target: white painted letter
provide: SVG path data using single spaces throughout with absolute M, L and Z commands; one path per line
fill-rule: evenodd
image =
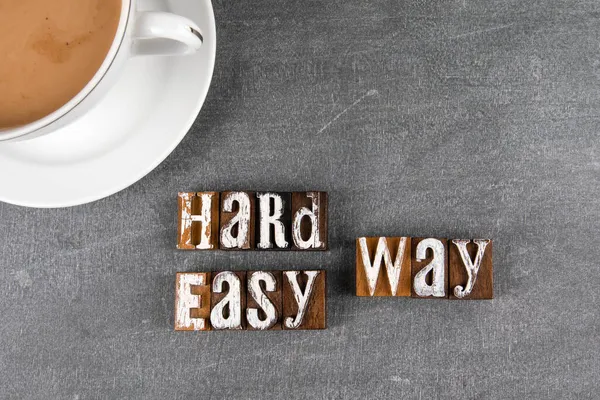
M 273 248 L 273 244 L 270 239 L 270 225 L 274 225 L 274 240 L 276 245 L 280 248 L 286 248 L 290 245 L 285 239 L 285 226 L 279 219 L 284 215 L 284 201 L 280 195 L 273 193 L 261 193 L 257 195 L 259 202 L 259 212 L 260 240 L 256 247 L 263 249 L 268 249 Z M 271 214 L 270 200 L 273 199 L 274 203 L 273 213 Z
M 463 298 L 469 295 L 473 289 L 486 247 L 491 240 L 479 239 L 472 240 L 477 246 L 477 251 L 474 262 L 471 259 L 467 249 L 467 245 L 471 240 L 459 239 L 451 240 L 457 247 L 463 263 L 467 272 L 468 280 L 465 288 L 459 285 L 454 288 L 454 295 L 458 298 Z
M 261 289 L 260 282 L 265 282 L 265 290 L 268 292 L 275 292 L 277 289 L 276 284 L 276 280 L 272 273 L 263 271 L 257 271 L 252 274 L 248 281 L 248 292 L 256 302 L 266 315 L 265 320 L 261 320 L 259 317 L 257 308 L 247 308 L 247 322 L 254 328 L 260 330 L 265 330 L 270 328 L 277 322 L 277 311 L 274 305 Z
M 427 249 L 431 248 L 433 252 L 433 260 L 416 274 L 413 283 L 415 292 L 418 296 L 427 297 L 425 296 L 446 297 L 445 288 L 445 251 L 443 243 L 440 240 L 432 238 L 427 238 L 418 243 L 415 256 L 417 261 L 423 261 L 427 256 Z M 426 284 L 426 275 L 433 270 L 433 276 L 432 285 Z
M 224 212 L 233 212 L 233 206 L 234 202 L 238 202 L 239 208 L 237 214 L 225 225 L 220 228 L 221 244 L 228 249 L 233 248 L 243 248 L 247 241 L 248 231 L 250 226 L 251 210 L 250 212 L 251 201 L 247 193 L 243 192 L 230 192 L 222 200 L 222 208 Z M 238 223 L 238 228 L 237 237 L 233 237 L 231 230 Z
M 206 285 L 205 274 L 199 273 L 182 273 L 177 275 L 176 290 L 176 299 L 177 303 L 175 309 L 175 330 L 202 330 L 206 329 L 206 320 L 203 318 L 191 318 L 190 308 L 201 308 L 203 300 L 201 296 L 192 294 L 191 289 L 192 285 L 197 286 Z
M 392 265 L 391 257 L 386 238 L 382 237 L 379 238 L 374 259 L 372 265 L 369 255 L 369 251 L 365 237 L 359 239 L 362 261 L 364 266 L 369 288 L 370 296 L 374 295 L 381 266 L 382 258 L 385 264 L 388 278 L 390 283 L 392 296 L 396 296 L 401 270 L 403 260 L 406 247 L 407 237 L 401 237 L 394 262 Z
M 200 235 L 200 239 L 199 244 L 195 246 L 198 249 L 213 249 L 213 245 L 210 239 L 212 234 L 215 234 L 211 230 L 211 225 L 212 199 L 215 194 L 209 193 L 203 193 L 199 196 L 201 201 L 201 215 L 191 215 L 191 221 L 199 221 L 201 224 Z
M 297 271 L 285 271 L 284 274 L 286 277 L 292 288 L 293 294 L 298 306 L 298 313 L 295 318 L 287 317 L 284 322 L 286 327 L 292 329 L 298 328 L 302 324 L 308 303 L 312 293 L 315 279 L 320 272 L 321 271 L 303 271 L 309 277 L 303 294 L 299 286 L 297 279 L 299 272 Z
M 300 249 L 319 248 L 323 245 L 320 239 L 319 223 L 320 213 L 320 207 L 319 193 L 315 192 L 307 192 L 306 196 L 312 200 L 312 211 L 305 207 L 300 208 L 293 217 L 292 230 L 292 235 L 295 246 Z M 304 217 L 308 217 L 310 219 L 311 227 L 311 232 L 310 237 L 306 241 L 302 238 L 301 229 L 301 222 Z
M 226 296 L 221 299 L 220 302 L 213 306 L 211 313 L 211 323 L 214 329 L 242 329 L 241 318 L 241 285 L 239 277 L 233 272 L 229 271 L 219 273 L 213 278 L 212 291 L 216 293 L 222 293 L 224 281 L 229 284 L 229 290 Z M 223 310 L 228 307 L 228 317 L 225 318 Z

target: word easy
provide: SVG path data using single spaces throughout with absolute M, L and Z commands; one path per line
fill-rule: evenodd
M 328 232 L 327 193 L 314 191 L 308 192 L 263 192 L 228 191 L 222 192 L 180 192 L 178 196 L 178 237 L 177 248 L 188 250 L 214 250 L 218 248 L 225 250 L 247 250 L 251 249 L 266 250 L 326 250 L 328 245 Z
M 175 291 L 176 295 L 175 306 L 175 330 L 201 331 L 206 330 L 275 330 L 326 329 L 326 270 L 307 270 L 305 271 L 247 271 L 241 272 L 225 271 L 213 274 L 209 272 L 189 273 L 177 273 Z
M 493 299 L 493 280 L 492 241 L 487 239 L 456 239 L 393 237 L 361 237 L 356 240 L 356 296 L 409 296 L 421 298 L 486 299 Z

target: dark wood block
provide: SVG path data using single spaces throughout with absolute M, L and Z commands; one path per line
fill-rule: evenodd
M 247 271 L 247 306 L 246 310 L 247 330 L 278 330 L 282 329 L 282 290 L 282 271 Z
M 254 192 L 238 191 L 227 191 L 221 193 L 220 222 L 220 249 L 225 250 L 250 250 L 255 248 L 255 206 L 256 200 Z
M 292 199 L 291 213 L 292 217 L 292 230 L 293 250 L 327 250 L 328 246 L 328 196 L 326 192 L 311 191 L 313 192 L 292 192 Z
M 364 237 L 356 239 L 356 296 L 411 296 L 411 237 Z
M 290 250 L 292 245 L 291 232 L 291 193 L 283 192 L 276 193 L 272 192 L 261 192 L 256 194 L 257 201 L 256 208 L 256 248 L 259 250 Z
M 175 292 L 175 320 L 174 324 L 175 330 L 189 331 L 210 330 L 211 290 L 210 292 L 211 278 L 211 273 L 207 272 L 189 273 L 180 273 L 176 273 Z
M 411 253 L 412 297 L 421 298 L 448 298 L 448 243 L 447 239 L 435 238 L 412 238 L 411 243 Z
M 326 270 L 315 270 L 313 271 L 283 271 L 283 329 L 289 330 L 310 329 L 326 329 Z M 298 307 L 300 303 L 303 307 Z
M 219 192 L 200 192 L 196 193 L 186 192 L 180 192 L 178 196 L 178 239 L 177 248 L 180 249 L 190 250 L 194 249 L 201 250 L 213 250 L 218 248 L 219 216 Z
M 240 272 L 224 271 L 217 273 L 213 273 L 212 286 L 211 285 L 212 292 L 211 303 L 212 307 L 210 317 L 211 325 L 214 330 L 238 330 L 245 329 L 246 323 L 245 313 L 246 307 L 246 272 Z
M 478 239 L 472 240 L 452 239 L 449 244 L 449 279 L 450 299 L 493 299 L 493 245 L 491 240 Z

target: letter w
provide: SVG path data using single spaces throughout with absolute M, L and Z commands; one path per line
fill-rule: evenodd
M 395 260 L 392 265 L 391 257 L 386 238 L 381 236 L 378 241 L 375 256 L 371 264 L 366 238 L 360 238 L 359 241 L 362 259 L 363 264 L 368 283 L 370 296 L 374 295 L 377 282 L 381 266 L 382 258 L 385 263 L 392 296 L 396 295 L 401 272 L 402 262 L 404 258 L 404 254 L 406 247 L 407 237 L 402 237 L 399 242 Z

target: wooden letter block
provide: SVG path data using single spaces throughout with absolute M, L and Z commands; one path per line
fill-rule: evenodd
M 328 198 L 326 192 L 294 192 L 292 195 L 292 207 L 291 211 L 292 219 L 292 228 L 293 250 L 326 250 L 328 246 Z
M 276 249 L 287 250 L 291 249 L 291 193 L 275 193 L 267 192 L 265 193 L 257 193 L 258 208 L 257 213 L 257 233 L 256 231 L 257 248 L 261 250 Z
M 326 271 L 322 270 L 315 270 L 311 271 L 283 271 L 283 328 L 287 330 L 304 329 L 326 329 Z
M 411 238 L 407 237 L 364 237 L 356 239 L 356 296 L 411 296 Z M 382 260 L 386 267 L 382 269 Z
M 233 191 L 221 192 L 220 225 L 220 249 L 225 250 L 235 249 L 244 250 L 254 249 L 255 243 L 255 195 L 253 192 Z
M 219 192 L 205 192 L 191 193 L 183 192 L 178 194 L 178 239 L 177 248 L 189 250 L 193 249 L 208 250 L 212 250 L 218 248 L 219 214 Z
M 210 288 L 210 273 L 176 273 L 175 296 L 175 330 L 191 331 L 204 330 L 210 330 L 210 325 L 209 323 L 211 299 Z
M 248 330 L 280 330 L 282 326 L 282 271 L 247 271 L 247 306 L 246 313 Z
M 192 222 L 191 218 L 192 210 L 192 206 L 195 205 L 193 200 L 195 197 L 195 193 L 183 192 L 178 193 L 178 237 L 177 248 L 189 250 L 195 249 L 192 239 Z
M 447 239 L 429 238 L 412 238 L 411 252 L 412 260 L 411 266 L 412 280 L 412 297 L 423 298 L 448 298 L 448 278 Z
M 226 271 L 214 274 L 212 285 L 212 299 L 211 297 L 212 309 L 210 315 L 211 325 L 214 330 L 238 330 L 245 329 L 246 289 L 245 280 L 246 276 L 246 272 L 239 272 Z
M 450 299 L 493 299 L 493 275 L 492 244 L 492 240 L 478 239 L 471 240 L 465 239 L 452 239 L 449 244 L 449 277 Z

